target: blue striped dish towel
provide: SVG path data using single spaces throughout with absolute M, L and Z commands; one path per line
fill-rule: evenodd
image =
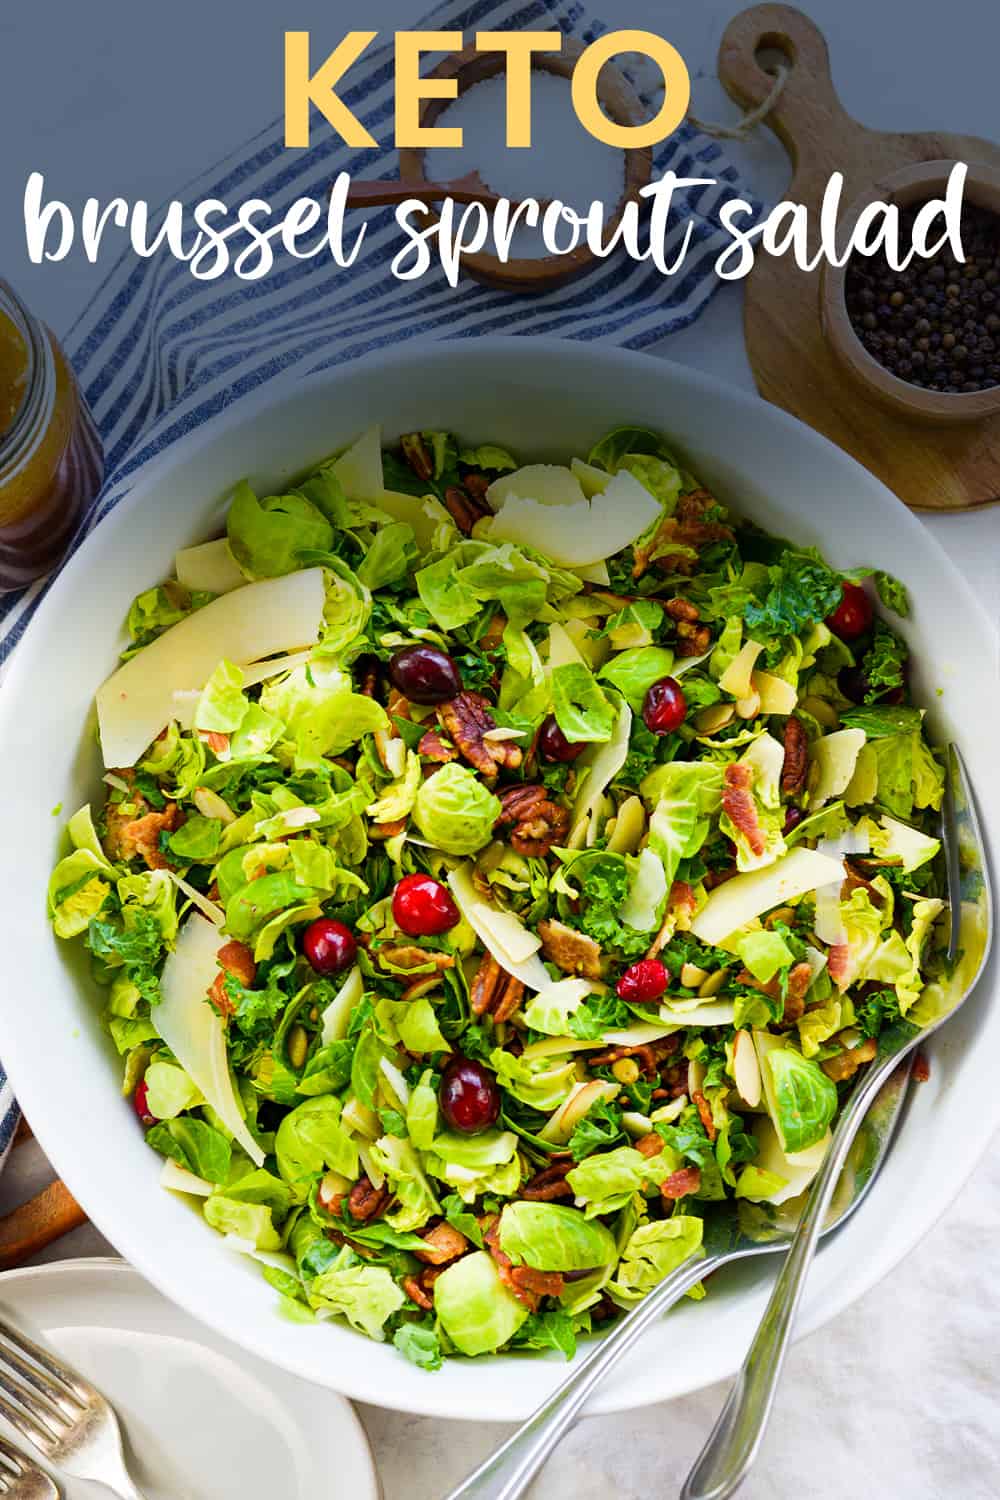
M 489 333 L 546 334 L 640 348 L 693 321 L 717 287 L 713 262 L 729 239 L 719 223 L 719 207 L 733 195 L 753 201 L 717 143 L 685 122 L 655 153 L 655 173 L 717 180 L 717 185 L 674 193 L 676 220 L 668 246 L 677 253 L 688 221 L 694 226 L 683 272 L 666 280 L 653 265 L 616 254 L 567 286 L 530 298 L 464 281 L 453 290 L 438 269 L 415 283 L 394 280 L 388 267 L 402 240 L 392 209 L 371 216 L 360 256 L 348 270 L 322 255 L 308 261 L 279 256 L 271 273 L 259 281 L 197 281 L 185 265 L 165 256 L 146 260 L 124 253 L 64 341 L 103 437 L 107 463 L 106 485 L 74 544 L 127 494 L 142 466 L 184 434 L 276 376 L 292 371 L 306 375 L 410 338 L 465 338 Z M 269 202 L 276 222 L 301 195 L 322 200 L 338 172 L 370 177 L 392 175 L 396 162 L 392 147 L 352 151 L 324 124 L 308 151 L 287 151 L 281 118 L 188 184 L 179 195 L 187 204 L 212 196 L 231 206 L 254 197 Z M 469 39 L 476 30 L 555 29 L 586 45 L 609 28 L 573 0 L 442 0 L 415 29 L 463 31 Z M 342 97 L 377 140 L 391 135 L 394 106 L 392 39 L 357 62 Z M 16 646 L 49 584 L 46 580 L 0 598 L 0 665 Z M 13 1096 L 0 1067 L 0 1160 L 18 1121 Z M 644 79 L 623 68 L 643 94 Z

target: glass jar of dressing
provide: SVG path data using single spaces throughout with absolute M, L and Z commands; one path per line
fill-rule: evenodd
M 0 591 L 20 588 L 51 570 L 63 554 L 82 515 L 96 497 L 103 479 L 103 452 L 97 431 L 68 361 L 51 333 L 27 310 L 8 284 L 0 279 Z

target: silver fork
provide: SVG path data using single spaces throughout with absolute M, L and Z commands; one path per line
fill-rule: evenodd
M 0 1436 L 0 1495 L 12 1500 L 60 1500 L 60 1491 L 51 1478 L 33 1461 Z
M 145 1500 L 127 1472 L 117 1414 L 97 1389 L 65 1363 L 8 1324 L 0 1320 L 0 1414 L 52 1464 L 72 1477 L 95 1481 L 125 1500 Z M 59 1492 L 44 1474 L 49 1488 L 7 1490 L 22 1500 L 49 1500 Z M 2 1453 L 15 1455 L 23 1468 L 26 1462 L 12 1449 L 3 1448 Z

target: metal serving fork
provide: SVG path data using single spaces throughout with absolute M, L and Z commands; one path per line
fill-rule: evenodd
M 51 1463 L 71 1476 L 97 1482 L 124 1500 L 145 1500 L 127 1473 L 118 1418 L 113 1409 L 97 1389 L 58 1358 L 8 1324 L 0 1320 L 0 1414 Z M 39 1469 L 38 1474 L 47 1486 L 17 1488 L 20 1479 L 5 1492 L 22 1500 L 52 1500 L 59 1491 Z M 25 1468 L 26 1460 L 5 1445 L 0 1452 L 13 1457 Z
M 687 1260 L 665 1278 L 598 1343 L 516 1433 L 449 1495 L 446 1500 L 518 1500 L 604 1378 L 655 1321 L 704 1275 L 734 1261 L 791 1249 L 760 1336 L 719 1423 L 683 1491 L 682 1500 L 725 1500 L 741 1481 L 755 1455 L 770 1408 L 804 1280 L 818 1238 L 837 1228 L 860 1205 L 876 1178 L 889 1149 L 907 1092 L 915 1049 L 951 1015 L 974 988 L 990 951 L 993 909 L 986 852 L 978 824 L 972 794 L 958 751 L 951 745 L 948 755 L 943 833 L 951 914 L 949 957 L 956 961 L 949 984 L 941 986 L 935 1013 L 918 1033 L 908 1026 L 893 1027 L 880 1038 L 879 1055 L 859 1077 L 835 1127 L 827 1157 L 806 1198 L 784 1206 L 775 1216 L 745 1203 L 739 1213 L 731 1203 L 706 1206 L 702 1259 Z
M 10 1500 L 60 1500 L 60 1491 L 51 1478 L 32 1460 L 18 1450 L 15 1446 L 0 1437 L 0 1495 Z

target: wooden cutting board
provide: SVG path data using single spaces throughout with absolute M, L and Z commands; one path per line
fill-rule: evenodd
M 939 511 L 972 509 L 1000 501 L 1000 417 L 974 424 L 943 427 L 914 422 L 883 410 L 849 379 L 828 348 L 820 325 L 820 272 L 802 272 L 788 255 L 777 258 L 763 255 L 748 277 L 745 290 L 745 337 L 759 391 L 851 453 L 915 509 Z M 954 159 L 1000 167 L 1000 146 L 980 138 L 942 133 L 896 133 L 871 130 L 846 113 L 833 86 L 827 44 L 819 29 L 799 11 L 786 5 L 762 4 L 737 15 L 723 34 L 718 61 L 719 78 L 732 97 L 747 110 L 763 103 L 775 81 L 762 64 L 779 52 L 790 69 L 784 89 L 766 122 L 789 152 L 794 174 L 786 198 L 806 205 L 813 223 L 831 173 L 844 172 L 844 210 L 885 174 L 923 161 Z

